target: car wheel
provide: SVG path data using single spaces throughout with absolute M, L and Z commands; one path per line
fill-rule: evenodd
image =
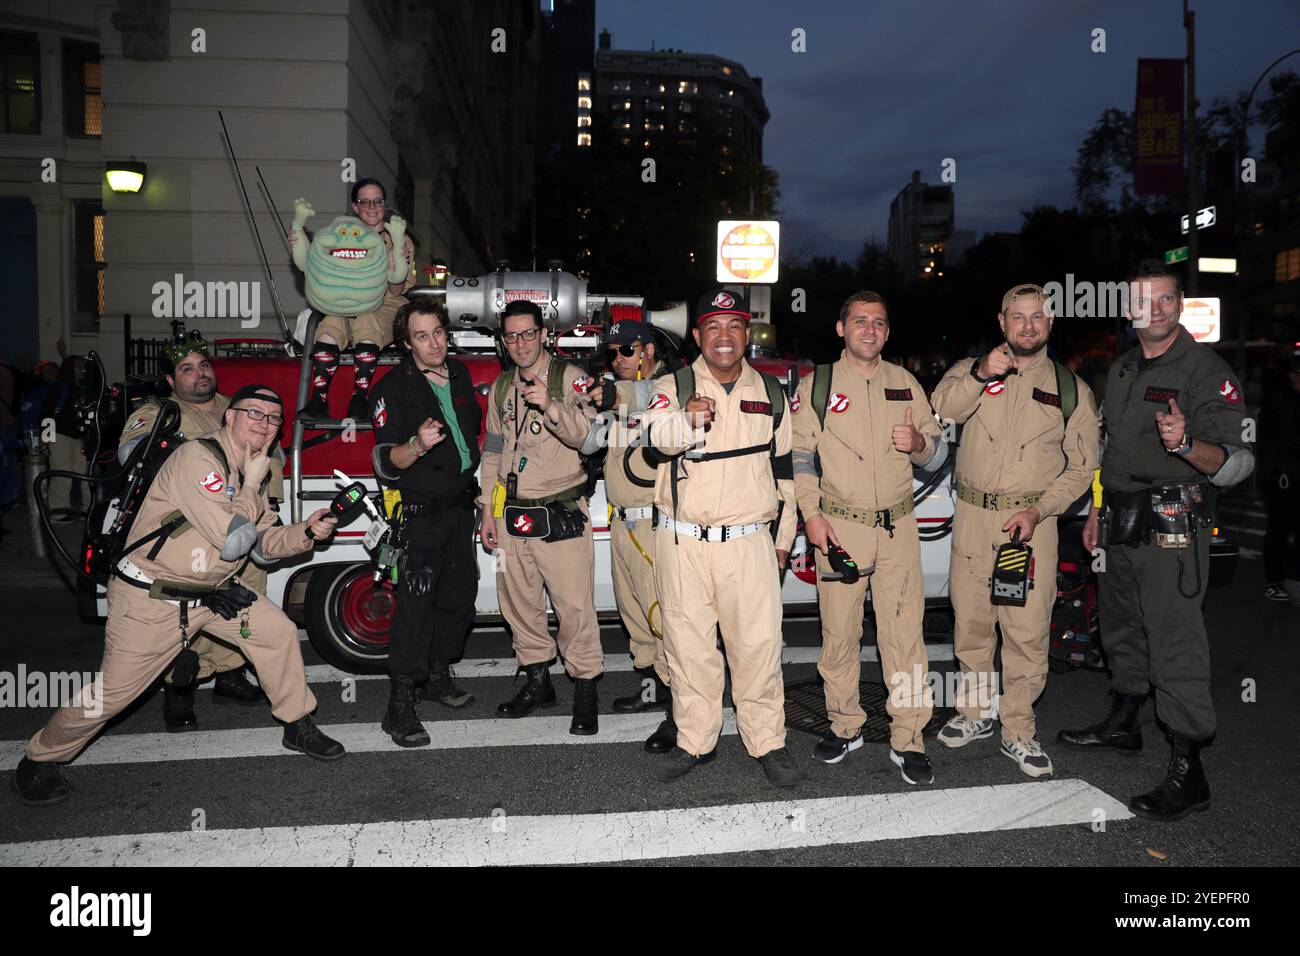
M 312 645 L 326 662 L 347 673 L 386 673 L 390 630 L 395 616 L 396 595 L 390 582 L 375 583 L 373 563 L 324 565 L 312 573 L 304 603 L 307 631 Z

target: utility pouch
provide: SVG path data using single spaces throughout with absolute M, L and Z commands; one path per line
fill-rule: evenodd
M 548 539 L 551 532 L 550 511 L 548 506 L 538 506 L 526 507 L 514 505 L 505 505 L 504 518 L 507 532 L 511 537 L 538 539 Z
M 1103 532 L 1099 543 L 1102 548 L 1112 545 L 1136 545 L 1145 542 L 1148 538 L 1152 513 L 1149 488 L 1129 493 L 1105 492 L 1100 526 Z

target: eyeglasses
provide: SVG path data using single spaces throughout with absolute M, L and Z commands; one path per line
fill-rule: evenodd
M 282 415 L 273 413 L 269 415 L 257 409 L 241 407 L 233 407 L 229 410 L 243 412 L 248 415 L 250 420 L 256 422 L 265 419 L 272 425 L 277 427 L 283 424 L 285 419 Z
M 359 199 L 355 201 L 358 206 L 369 208 L 383 208 L 386 204 L 386 200 L 382 199 Z
M 608 350 L 608 360 L 613 361 L 616 355 L 620 355 L 624 357 L 631 357 L 636 354 L 636 350 L 641 347 L 641 343 L 635 343 L 633 344 L 625 344 L 618 346 L 611 346 Z
M 530 329 L 519 332 L 506 332 L 501 335 L 502 340 L 507 344 L 515 344 L 522 337 L 525 342 L 531 342 L 537 339 L 542 330 L 538 326 Z

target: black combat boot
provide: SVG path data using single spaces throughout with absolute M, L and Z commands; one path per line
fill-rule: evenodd
M 549 662 L 526 665 L 521 668 L 526 678 L 525 684 L 512 700 L 497 707 L 497 715 L 508 718 L 521 718 L 526 716 L 539 706 L 549 706 L 555 702 L 556 696 L 549 674 Z
M 282 743 L 285 748 L 302 753 L 319 760 L 330 761 L 342 758 L 346 753 L 342 744 L 324 734 L 315 723 L 313 717 L 309 714 L 294 722 L 286 723 Z
M 1141 817 L 1162 822 L 1171 822 L 1181 819 L 1193 811 L 1204 811 L 1210 806 L 1210 790 L 1200 759 L 1200 752 L 1204 742 L 1171 733 L 1170 737 L 1171 757 L 1165 778 L 1153 791 L 1131 798 L 1128 809 Z
M 339 365 L 340 349 L 337 344 L 319 342 L 312 346 L 312 374 L 311 389 L 307 404 L 296 413 L 298 417 L 306 419 L 325 419 L 329 418 L 328 393 L 330 385 Z
M 1057 738 L 1063 744 L 1078 749 L 1092 749 L 1111 748 L 1130 754 L 1139 752 L 1142 748 L 1142 739 L 1137 719 L 1146 696 L 1129 696 L 1110 690 L 1111 706 L 1107 715 L 1098 723 L 1083 729 L 1058 731 Z
M 62 775 L 62 764 L 55 762 L 43 762 L 33 761 L 24 756 L 15 770 L 13 779 L 15 788 L 23 802 L 29 806 L 49 806 L 63 802 L 69 795 L 69 788 Z
M 664 708 L 669 699 L 669 688 L 659 677 L 653 666 L 633 669 L 641 676 L 642 680 L 637 692 L 630 696 L 615 698 L 612 702 L 612 709 L 618 713 L 637 713 Z M 653 681 L 652 685 L 646 682 Z
M 431 738 L 420 722 L 415 709 L 414 678 L 408 675 L 390 677 L 390 700 L 381 724 L 382 729 L 389 734 L 395 743 L 403 747 L 413 747 L 428 746 Z
M 448 660 L 431 661 L 428 681 L 416 687 L 416 700 L 435 702 L 452 709 L 460 709 L 472 705 L 475 701 L 474 695 L 462 689 L 454 683 L 454 676 Z
M 570 734 L 584 736 L 594 735 L 598 733 L 598 700 L 595 679 L 575 678 L 573 716 L 570 728 Z
M 163 684 L 164 693 L 163 714 L 165 727 L 168 732 L 179 732 L 192 730 L 197 727 L 197 720 L 194 711 L 194 686 L 192 682 L 186 689 L 178 689 L 170 681 Z
M 213 691 L 215 704 L 237 704 L 246 706 L 267 703 L 267 699 L 262 689 L 247 679 L 245 668 L 241 667 L 233 670 L 220 672 L 215 675 Z
M 645 742 L 644 747 L 647 752 L 654 754 L 665 754 L 673 750 L 677 744 L 677 728 L 674 721 L 670 694 L 666 707 L 667 713 L 666 718 Z

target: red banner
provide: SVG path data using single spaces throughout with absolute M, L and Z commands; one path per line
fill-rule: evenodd
M 1133 162 L 1135 190 L 1137 194 L 1175 195 L 1185 192 L 1184 159 L 1184 61 L 1180 59 L 1138 59 L 1136 102 L 1134 116 L 1134 149 Z

